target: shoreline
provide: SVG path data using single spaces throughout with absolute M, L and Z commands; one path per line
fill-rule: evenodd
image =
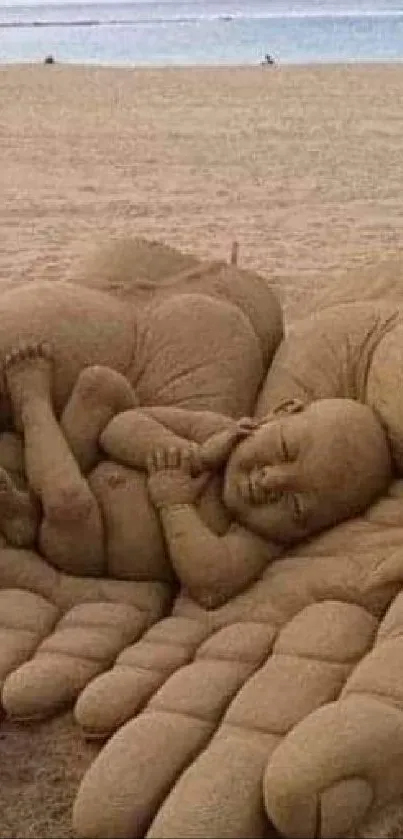
M 197 71 L 260 70 L 275 72 L 282 69 L 288 70 L 309 69 L 331 69 L 370 67 L 379 68 L 398 67 L 403 65 L 403 56 L 399 59 L 352 59 L 332 62 L 319 60 L 307 62 L 280 61 L 276 60 L 273 65 L 267 65 L 263 62 L 251 63 L 219 63 L 215 64 L 199 63 L 180 64 L 174 63 L 161 64 L 147 63 L 136 63 L 130 64 L 126 62 L 118 63 L 94 62 L 89 60 L 88 62 L 69 60 L 58 60 L 56 56 L 53 65 L 64 68 L 103 70 L 160 71 L 172 70 L 177 71 Z M 0 69 L 6 69 L 25 68 L 42 66 L 44 62 L 45 56 L 36 60 L 31 59 L 26 61 L 0 61 Z

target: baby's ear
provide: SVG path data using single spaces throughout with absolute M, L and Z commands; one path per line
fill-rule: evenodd
M 293 414 L 302 412 L 306 406 L 302 401 L 296 398 L 291 398 L 293 399 L 286 400 L 280 403 L 273 411 L 273 415 L 284 414 Z

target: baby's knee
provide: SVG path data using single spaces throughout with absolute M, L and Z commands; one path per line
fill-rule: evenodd
M 104 405 L 108 407 L 112 407 L 118 410 L 125 410 L 135 405 L 135 396 L 130 384 L 126 378 L 116 371 L 108 367 L 100 365 L 94 365 L 88 367 L 81 371 L 74 389 L 76 397 L 87 404 Z
M 78 523 L 82 523 L 89 519 L 94 510 L 96 503 L 84 481 L 73 486 L 56 485 L 54 489 L 44 501 L 44 511 L 45 517 L 49 524 Z

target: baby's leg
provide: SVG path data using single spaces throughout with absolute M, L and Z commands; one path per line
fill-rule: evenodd
M 42 503 L 44 517 L 39 536 L 39 546 L 46 558 L 58 568 L 72 574 L 95 576 L 102 572 L 104 561 L 103 528 L 98 505 L 82 475 L 54 414 L 51 391 L 52 367 L 50 348 L 45 345 L 22 346 L 10 354 L 5 361 L 5 370 L 7 383 L 17 426 L 23 431 L 25 448 L 25 467 L 29 485 Z
M 33 545 L 36 539 L 39 527 L 40 512 L 38 503 L 29 491 L 18 488 L 11 476 L 4 468 L 0 466 L 0 530 L 9 545 L 16 547 L 27 547 Z
M 28 491 L 23 474 L 24 473 L 23 442 L 20 436 L 11 432 L 5 432 L 0 435 L 0 531 L 6 539 L 7 543 L 15 547 L 27 547 L 34 544 L 38 532 L 39 524 L 39 506 L 32 493 Z
M 83 473 L 87 474 L 96 464 L 99 459 L 98 439 L 102 431 L 115 414 L 125 411 L 136 406 L 137 402 L 135 395 L 128 381 L 124 376 L 110 368 L 98 365 L 85 368 L 79 376 L 61 418 L 61 426 L 72 451 Z
M 108 461 L 103 461 L 90 473 L 89 484 L 102 512 L 105 525 L 105 542 L 109 576 L 115 579 L 172 581 L 174 575 L 167 556 L 159 518 L 149 498 L 147 490 L 147 476 L 139 471 Z

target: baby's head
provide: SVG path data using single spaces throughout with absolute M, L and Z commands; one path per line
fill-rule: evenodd
M 225 476 L 224 497 L 226 505 L 240 522 L 266 539 L 286 544 L 294 542 L 364 511 L 387 488 L 392 476 L 392 466 L 387 438 L 373 411 L 366 406 L 348 399 L 324 399 L 312 403 L 306 407 L 300 406 L 295 412 L 274 413 L 236 447 L 230 456 Z

